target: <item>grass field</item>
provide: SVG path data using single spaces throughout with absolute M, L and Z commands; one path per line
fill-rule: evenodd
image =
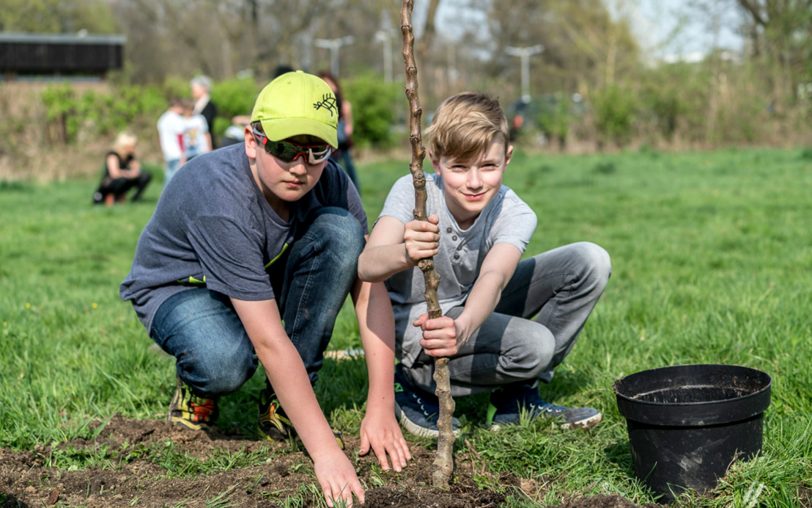
M 604 422 L 591 432 L 560 432 L 536 422 L 496 434 L 483 430 L 484 400 L 478 397 L 457 403 L 467 428 L 466 446 L 481 459 L 483 470 L 477 477 L 482 486 L 499 490 L 500 472 L 511 472 L 522 479 L 524 487 L 507 489 L 507 506 L 553 506 L 564 496 L 618 495 L 638 504 L 655 500 L 633 476 L 625 422 L 616 409 L 613 381 L 637 371 L 673 364 L 716 363 L 745 365 L 768 372 L 773 378 L 772 402 L 766 414 L 763 454 L 748 463 L 736 463 L 710 496 L 680 498 L 678 506 L 798 507 L 812 503 L 812 276 L 812 198 L 812 154 L 808 151 L 751 150 L 677 154 L 647 152 L 600 156 L 530 156 L 519 153 L 509 167 L 505 181 L 536 210 L 540 224 L 527 252 L 538 252 L 569 242 L 591 240 L 607 248 L 613 259 L 613 277 L 574 350 L 542 395 L 559 403 L 596 406 L 604 412 Z M 55 184 L 0 183 L 0 410 L 0 448 L 27 450 L 94 434 L 90 422 L 119 414 L 136 419 L 162 418 L 174 384 L 173 362 L 149 349 L 151 342 L 128 305 L 118 300 L 118 285 L 127 272 L 139 233 L 150 216 L 160 191 L 158 184 L 149 189 L 147 202 L 106 209 L 89 205 L 94 181 L 71 181 Z M 365 373 L 362 361 L 328 362 L 316 391 L 333 425 L 354 434 L 363 415 Z M 391 183 L 408 169 L 402 161 L 359 167 L 370 220 L 375 218 Z M 252 433 L 255 415 L 252 399 L 261 382 L 260 372 L 243 389 L 223 400 L 222 423 Z M 344 307 L 330 348 L 341 349 L 360 345 L 350 310 Z M 117 467 L 107 456 L 54 456 L 58 468 Z M 200 474 L 235 465 L 211 461 L 190 469 Z M 187 462 L 162 464 L 168 474 L 186 474 L 191 466 Z M 240 460 L 262 462 L 265 457 L 248 454 Z M 429 442 L 415 439 L 413 447 L 431 446 Z

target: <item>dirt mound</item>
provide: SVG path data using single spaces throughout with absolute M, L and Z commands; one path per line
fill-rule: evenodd
M 297 507 L 318 505 L 319 491 L 312 487 L 315 481 L 310 460 L 293 444 L 266 442 L 228 434 L 185 431 L 155 420 L 132 420 L 116 417 L 105 424 L 96 425 L 98 433 L 94 439 L 80 439 L 23 453 L 0 448 L 0 507 L 51 506 L 123 507 L 128 506 L 217 506 L 268 507 L 290 505 L 285 501 L 297 497 Z M 457 469 L 453 484 L 448 492 L 437 491 L 429 486 L 434 452 L 415 445 L 413 451 L 414 459 L 402 473 L 381 472 L 372 457 L 357 458 L 356 466 L 363 483 L 368 486 L 366 506 L 394 507 L 481 508 L 501 506 L 507 495 L 519 492 L 520 479 L 507 474 L 499 479 L 505 488 L 503 493 L 478 488 L 471 476 L 476 463 L 464 450 L 457 454 Z M 564 505 L 571 507 L 609 506 L 626 508 L 634 505 L 620 498 L 603 497 L 577 500 Z M 208 473 L 198 469 L 201 463 L 217 460 L 218 472 Z M 356 439 L 346 438 L 347 448 L 353 456 L 358 444 Z M 69 464 L 69 458 L 85 458 L 82 469 Z M 242 465 L 239 457 L 253 456 Z M 264 464 L 259 458 L 267 455 Z M 168 463 L 173 465 L 169 474 Z

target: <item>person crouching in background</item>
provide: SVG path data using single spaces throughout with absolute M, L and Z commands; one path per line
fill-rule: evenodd
M 132 199 L 133 202 L 140 200 L 151 179 L 150 173 L 141 169 L 140 164 L 135 155 L 135 150 L 137 143 L 137 138 L 133 134 L 122 132 L 117 137 L 111 150 L 106 153 L 102 179 L 93 196 L 93 203 L 109 206 L 126 201 L 126 195 L 131 189 L 135 189 Z

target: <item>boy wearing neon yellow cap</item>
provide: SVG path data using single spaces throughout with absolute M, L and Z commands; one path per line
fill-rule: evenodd
M 242 142 L 197 157 L 178 172 L 163 192 L 153 216 L 140 237 L 130 273 L 121 286 L 121 297 L 132 302 L 134 309 L 156 343 L 176 358 L 177 388 L 170 406 L 170 422 L 194 429 L 205 428 L 216 420 L 218 396 L 237 390 L 263 363 L 268 383 L 260 398 L 259 427 L 266 436 L 284 439 L 297 433 L 314 462 L 316 475 L 328 501 L 342 499 L 351 505 L 353 494 L 363 501 L 363 488 L 322 413 L 312 389 L 338 312 L 348 294 L 352 294 L 370 375 L 366 415 L 361 426 L 361 454 L 373 449 L 384 469 L 404 467 L 411 455 L 393 415 L 394 397 L 392 393 L 394 329 L 382 316 L 392 315 L 384 285 L 356 281 L 356 266 L 368 224 L 358 194 L 344 172 L 328 158 L 337 145 L 335 97 L 325 81 L 297 70 L 276 78 L 260 92 Z

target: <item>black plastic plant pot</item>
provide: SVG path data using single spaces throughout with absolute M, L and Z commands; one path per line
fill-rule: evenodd
M 766 373 L 746 367 L 727 365 L 688 365 L 659 368 L 636 373 L 619 380 L 614 385 L 619 411 L 626 418 L 635 474 L 665 501 L 670 501 L 687 488 L 701 492 L 713 488 L 734 460 L 745 460 L 753 457 L 762 448 L 763 414 L 770 402 L 771 378 Z

